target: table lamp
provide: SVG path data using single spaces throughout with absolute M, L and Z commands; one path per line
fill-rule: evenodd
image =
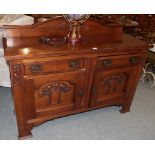
M 80 34 L 80 25 L 84 23 L 89 17 L 91 15 L 85 14 L 65 14 L 63 15 L 66 20 L 70 23 L 70 28 L 69 32 L 65 38 L 65 40 L 73 44 L 80 42 L 81 38 L 82 38 Z

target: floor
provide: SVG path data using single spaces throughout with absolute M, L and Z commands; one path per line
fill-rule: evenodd
M 45 140 L 43 139 L 64 140 L 85 140 L 87 139 L 92 140 L 96 139 L 101 140 L 105 140 L 112 139 L 116 140 L 125 139 L 123 140 L 132 139 L 138 140 L 143 139 L 155 139 L 155 89 L 146 88 L 140 83 L 138 86 L 133 102 L 131 109 L 131 112 L 124 114 L 119 114 L 119 107 L 110 107 L 83 113 L 61 118 L 53 120 L 54 121 L 49 121 L 37 127 L 32 130 L 33 136 L 32 138 L 29 138 L 29 140 Z M 15 116 L 13 112 L 13 102 L 11 94 L 11 89 L 7 88 L 0 87 L 0 139 L 6 139 L 10 140 L 17 139 L 17 135 L 18 135 L 17 131 L 16 122 Z

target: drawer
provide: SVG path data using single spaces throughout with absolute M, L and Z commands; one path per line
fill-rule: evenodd
M 85 68 L 85 58 L 77 58 L 79 59 L 74 58 L 72 59 L 62 59 L 50 60 L 52 61 L 48 60 L 47 62 L 47 59 L 43 59 L 43 60 L 39 61 L 34 60 L 34 63 L 32 60 L 29 62 L 24 62 L 24 65 L 25 75 L 44 74 L 42 73 L 56 73 L 69 71 L 76 70 L 80 70 Z
M 145 59 L 145 56 L 141 55 L 132 55 L 128 56 L 129 55 L 125 56 L 120 56 L 104 57 L 99 57 L 97 61 L 96 68 L 99 69 L 107 69 L 119 67 L 123 66 L 136 65 L 140 63 L 143 63 Z

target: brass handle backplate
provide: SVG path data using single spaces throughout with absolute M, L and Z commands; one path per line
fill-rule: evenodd
M 78 60 L 71 60 L 69 63 L 69 67 L 72 68 L 78 68 L 80 65 L 80 61 Z
M 30 68 L 31 72 L 36 73 L 43 71 L 42 70 L 42 65 L 40 64 L 33 64 L 33 66 L 32 64 Z
M 112 60 L 110 59 L 105 59 L 107 60 L 103 60 L 103 66 L 106 67 L 110 66 L 112 64 Z

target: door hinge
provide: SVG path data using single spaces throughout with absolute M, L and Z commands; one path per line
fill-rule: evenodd
M 79 94 L 80 97 L 84 96 L 83 95 L 83 89 L 80 89 Z
M 95 86 L 92 90 L 92 95 L 96 94 L 96 89 Z

